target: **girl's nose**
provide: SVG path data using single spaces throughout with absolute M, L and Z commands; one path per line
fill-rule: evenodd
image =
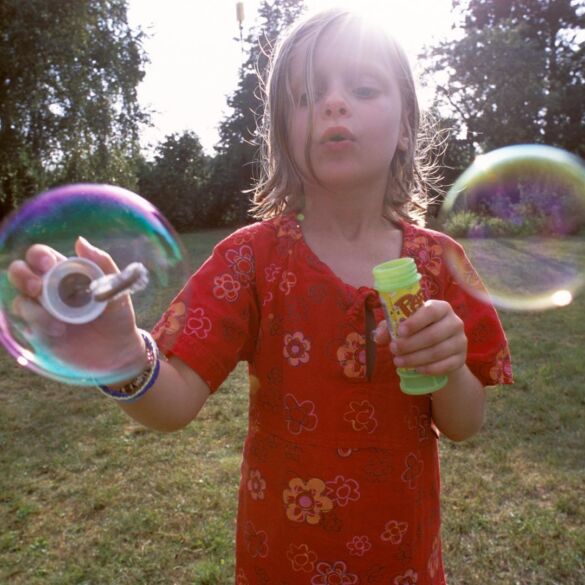
M 339 102 L 339 103 L 330 104 L 326 106 L 325 111 L 325 115 L 328 117 L 343 117 L 347 115 L 348 111 L 347 106 L 343 103 Z
M 346 117 L 349 113 L 349 107 L 347 102 L 339 92 L 333 92 L 328 95 L 325 98 L 323 106 L 323 113 L 325 117 L 329 118 Z

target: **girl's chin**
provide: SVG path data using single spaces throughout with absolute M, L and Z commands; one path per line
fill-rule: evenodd
M 349 169 L 342 167 L 335 169 L 315 169 L 318 183 L 313 180 L 309 181 L 309 185 L 319 188 L 324 188 L 335 191 L 349 191 L 353 190 L 370 191 L 374 190 L 378 187 L 385 189 L 387 178 L 387 173 L 373 175 L 360 172 L 353 172 Z

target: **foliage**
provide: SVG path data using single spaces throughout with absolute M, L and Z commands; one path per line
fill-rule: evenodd
M 178 230 L 190 229 L 209 225 L 208 221 L 209 209 L 214 203 L 208 191 L 209 169 L 209 160 L 205 155 L 198 137 L 193 132 L 185 131 L 182 135 L 170 134 L 157 146 L 154 161 L 150 162 L 143 161 L 139 169 L 138 178 L 139 192 L 154 204 Z
M 561 237 L 580 233 L 585 227 L 585 204 L 579 191 L 580 186 L 573 185 L 572 189 L 565 183 L 557 183 L 548 177 L 545 168 L 540 176 L 531 168 L 531 175 L 509 182 L 472 185 L 467 187 L 450 203 L 450 212 L 444 217 L 440 229 L 455 237 L 506 237 L 541 235 L 552 237 Z
M 436 108 L 450 121 L 458 147 L 472 155 L 515 143 L 543 143 L 559 146 L 582 156 L 585 152 L 581 129 L 585 120 L 585 41 L 582 31 L 585 21 L 585 2 L 566 0 L 453 0 L 454 8 L 458 11 L 461 22 L 460 36 L 426 49 L 426 81 L 437 85 Z
M 545 225 L 545 218 L 541 217 L 522 216 L 518 221 L 506 220 L 502 218 L 483 215 L 473 211 L 465 210 L 450 215 L 441 226 L 441 230 L 455 238 L 485 238 L 531 236 L 542 233 Z
M 137 103 L 136 88 L 144 74 L 145 57 L 142 48 L 142 32 L 130 29 L 127 20 L 127 0 L 0 0 L 0 215 L 7 213 L 22 200 L 55 183 L 85 181 L 116 183 L 132 188 L 135 181 L 135 164 L 138 151 L 138 134 L 140 126 L 148 118 Z
M 211 190 L 221 197 L 231 197 L 233 202 L 230 212 L 242 222 L 246 217 L 247 204 L 244 192 L 252 188 L 259 174 L 258 165 L 258 139 L 257 124 L 263 114 L 263 107 L 261 81 L 265 76 L 271 52 L 280 34 L 297 19 L 304 9 L 304 0 L 263 0 L 258 11 L 259 21 L 245 40 L 247 57 L 241 68 L 238 86 L 234 93 L 228 99 L 228 105 L 233 111 L 220 125 L 220 140 L 216 148 L 218 159 L 213 172 L 211 182 Z

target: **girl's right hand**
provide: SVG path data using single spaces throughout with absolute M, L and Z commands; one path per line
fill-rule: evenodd
M 103 313 L 92 322 L 74 325 L 62 322 L 50 315 L 40 303 L 43 275 L 57 263 L 66 260 L 64 256 L 50 247 L 36 243 L 28 249 L 24 259 L 12 262 L 8 271 L 9 280 L 21 294 L 14 299 L 12 308 L 15 314 L 25 321 L 32 334 L 43 342 L 56 357 L 81 370 L 99 371 L 107 373 L 124 369 L 139 371 L 146 366 L 146 355 L 144 343 L 136 324 L 132 303 L 128 294 L 109 302 Z M 120 272 L 109 254 L 93 246 L 83 238 L 79 238 L 74 245 L 77 256 L 93 261 L 107 274 Z

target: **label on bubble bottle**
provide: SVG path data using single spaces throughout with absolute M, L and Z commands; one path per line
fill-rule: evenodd
M 412 315 L 419 308 L 425 303 L 424 293 L 417 282 L 411 286 L 393 291 L 378 291 L 382 300 L 386 319 L 391 329 L 392 336 L 397 338 L 397 331 L 398 325 Z

